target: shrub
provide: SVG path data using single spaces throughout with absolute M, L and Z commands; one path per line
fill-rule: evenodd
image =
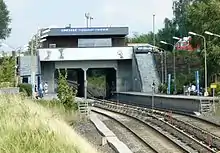
M 158 88 L 159 92 L 162 93 L 167 93 L 167 84 L 160 84 Z
M 60 101 L 64 106 L 67 109 L 75 109 L 76 111 L 77 107 L 77 103 L 75 102 L 76 90 L 72 90 L 74 89 L 68 85 L 67 78 L 67 72 L 66 70 L 64 76 L 60 71 L 59 69 L 58 71 L 59 76 L 58 81 L 58 97 Z
M 19 91 L 22 92 L 26 93 L 27 96 L 31 96 L 32 94 L 32 85 L 27 83 L 23 83 L 19 85 Z

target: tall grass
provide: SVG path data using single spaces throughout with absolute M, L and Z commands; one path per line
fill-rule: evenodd
M 0 152 L 3 153 L 94 153 L 96 152 L 87 142 L 74 132 L 72 128 L 64 121 L 58 116 L 53 113 L 48 109 L 39 104 L 35 103 L 30 100 L 23 100 L 18 96 L 0 96 Z

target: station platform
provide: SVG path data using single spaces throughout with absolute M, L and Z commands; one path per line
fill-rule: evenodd
M 152 108 L 152 107 L 170 110 L 178 111 L 180 112 L 193 113 L 197 112 L 201 113 L 212 112 L 212 108 L 213 100 L 216 101 L 220 100 L 217 97 L 213 99 L 213 97 L 196 96 L 176 95 L 155 94 L 150 93 L 136 92 L 115 92 L 112 98 L 112 99 L 117 100 L 118 100 L 123 103 L 126 103 L 140 106 Z
M 155 97 L 161 97 L 168 98 L 172 98 L 176 99 L 174 98 L 187 99 L 194 99 L 198 100 L 196 99 L 209 100 L 213 100 L 213 97 L 196 96 L 178 95 L 174 95 L 160 94 L 154 94 Z M 132 95 L 147 96 L 152 96 L 152 93 L 136 92 L 119 92 L 119 94 L 125 94 Z M 218 99 L 216 96 L 215 99 Z

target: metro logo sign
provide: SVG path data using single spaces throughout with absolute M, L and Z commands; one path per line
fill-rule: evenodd
M 193 48 L 191 44 L 190 43 L 190 42 L 192 38 L 190 37 L 185 37 L 181 39 L 177 42 L 177 43 L 175 47 L 177 51 L 178 50 L 190 51 L 194 51 L 198 49 L 200 47 L 198 46 L 197 48 Z

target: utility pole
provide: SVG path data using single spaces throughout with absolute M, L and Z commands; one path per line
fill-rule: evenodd
M 162 49 L 161 54 L 161 75 L 162 79 L 161 77 L 161 83 L 164 84 L 164 54 L 163 56 L 164 52 Z
M 90 22 L 90 26 L 91 28 L 91 23 L 94 18 L 90 16 L 89 18 Z
M 85 13 L 86 22 L 86 26 L 88 29 L 89 26 L 90 14 L 91 13 Z
M 35 84 L 36 74 L 35 70 L 37 65 L 36 60 L 36 56 L 35 58 L 38 46 L 38 38 L 39 30 L 38 30 L 36 35 L 33 36 L 31 42 L 31 73 L 32 89 L 32 98 L 36 97 L 35 96 L 34 93 L 35 95 Z
M 167 74 L 168 76 L 167 71 L 167 54 L 165 49 L 164 51 L 164 61 L 165 65 L 164 63 L 165 67 L 164 65 L 165 73 L 165 83 L 167 83 Z
M 155 32 L 155 14 L 153 14 L 153 43 L 155 47 L 156 45 Z
M 35 80 L 34 65 L 34 60 L 35 62 L 34 57 L 34 52 L 33 54 L 34 50 L 34 41 L 32 36 L 31 45 L 31 77 L 32 91 L 32 99 L 34 99 L 35 95 Z

